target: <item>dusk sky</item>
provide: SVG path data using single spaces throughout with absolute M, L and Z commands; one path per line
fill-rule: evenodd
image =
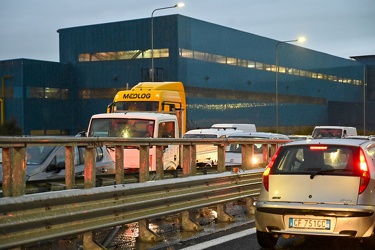
M 88 25 L 138 19 L 151 17 L 153 9 L 175 5 L 179 2 L 185 2 L 184 8 L 178 8 L 156 11 L 153 16 L 179 14 L 228 27 L 281 41 L 292 40 L 304 35 L 307 39 L 305 43 L 297 45 L 310 49 L 345 58 L 352 56 L 375 55 L 375 0 L 233 0 L 229 1 L 219 0 L 94 0 L 0 0 L 0 60 L 24 58 L 59 62 L 58 29 Z

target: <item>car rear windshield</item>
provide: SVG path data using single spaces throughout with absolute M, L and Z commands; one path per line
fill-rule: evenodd
M 322 145 L 303 145 L 282 147 L 279 152 L 270 173 L 279 174 L 310 174 L 319 171 L 325 171 L 329 174 L 338 174 L 351 175 L 358 171 L 358 167 L 355 167 L 357 162 L 359 162 L 359 147 L 336 145 Z

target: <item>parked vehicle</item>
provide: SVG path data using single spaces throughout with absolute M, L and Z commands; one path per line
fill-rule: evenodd
M 348 136 L 355 136 L 357 135 L 357 131 L 355 127 L 335 126 L 316 126 L 313 131 L 311 136 L 315 139 L 320 138 L 344 138 Z
M 196 129 L 188 131 L 184 134 L 183 138 L 194 138 L 209 139 L 226 138 L 232 134 L 238 132 L 243 132 L 243 130 L 238 130 L 238 126 L 247 131 L 256 131 L 256 128 L 254 124 L 214 124 L 211 128 L 205 129 Z M 197 145 L 196 152 L 196 161 L 198 167 L 212 167 L 213 165 L 217 165 L 218 155 L 217 146 L 208 144 L 203 144 L 201 145 Z
M 65 178 L 65 147 L 61 146 L 46 146 L 26 146 L 26 181 L 40 180 L 59 179 Z M 115 167 L 114 163 L 105 147 L 96 147 L 96 174 L 100 175 L 103 174 L 115 174 Z M 75 147 L 75 157 L 74 161 L 75 165 L 75 172 L 76 176 L 84 176 L 84 155 L 85 147 Z M 0 184 L 2 181 L 2 164 L 0 166 Z M 2 150 L 0 147 L 0 161 L 2 162 Z
M 87 136 L 92 137 L 110 137 L 133 138 L 180 138 L 178 122 L 178 119 L 176 115 L 157 112 L 131 112 L 130 111 L 123 113 L 107 113 L 92 115 L 88 128 Z M 163 158 L 163 166 L 165 170 L 174 170 L 178 168 L 179 164 L 179 145 L 170 145 L 164 149 Z M 139 171 L 140 159 L 139 149 L 135 148 L 124 148 L 124 169 L 128 172 Z M 156 147 L 154 146 L 149 149 L 149 168 L 152 172 L 156 170 Z M 110 154 L 115 162 L 115 150 L 110 149 Z
M 229 135 L 228 139 L 234 138 L 261 139 L 283 139 L 287 140 L 289 139 L 287 135 L 279 134 L 275 133 L 261 132 L 250 132 L 252 133 L 244 132 L 239 132 Z M 240 144 L 231 144 L 226 148 L 225 166 L 242 166 L 242 148 Z M 252 161 L 255 165 L 263 163 L 263 144 L 254 144 L 254 155 Z M 272 157 L 270 150 L 268 147 L 268 152 L 269 158 Z
M 374 232 L 375 222 L 375 166 L 374 162 L 375 150 L 375 142 L 367 139 L 316 139 L 305 141 L 295 141 L 281 146 L 271 160 L 263 174 L 263 179 L 260 193 L 256 206 L 255 219 L 258 244 L 265 248 L 271 248 L 275 246 L 280 235 L 284 236 L 305 235 L 350 237 L 360 239 L 374 250 L 375 246 L 375 236 Z
M 254 124 L 234 124 L 224 123 L 220 123 L 218 124 L 214 124 L 210 127 L 213 128 L 227 129 L 231 129 L 238 130 L 238 132 L 242 131 L 243 132 L 256 132 L 256 125 Z
M 301 135 L 291 134 L 293 135 L 288 135 L 288 138 L 295 141 L 296 140 L 307 140 L 312 139 L 314 138 L 310 135 Z
M 109 104 L 107 108 L 107 113 L 118 113 L 130 111 L 142 111 L 146 112 L 155 111 L 162 113 L 165 112 L 172 112 L 177 116 L 178 120 L 179 134 L 181 135 L 186 132 L 186 96 L 183 83 L 181 82 L 140 82 L 129 90 L 122 90 L 116 93 L 112 103 Z

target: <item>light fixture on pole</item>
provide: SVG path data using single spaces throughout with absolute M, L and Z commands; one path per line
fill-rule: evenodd
M 300 38 L 292 40 L 282 41 L 277 42 L 276 46 L 275 55 L 275 64 L 276 68 L 275 81 L 275 111 L 276 129 L 276 133 L 278 133 L 279 126 L 278 123 L 278 83 L 278 74 L 279 70 L 278 61 L 278 48 L 280 44 L 284 43 L 299 42 L 303 43 L 306 39 L 304 37 L 300 37 Z
M 151 72 L 151 81 L 154 82 L 154 41 L 153 20 L 154 12 L 161 10 L 173 8 L 182 7 L 186 5 L 183 3 L 178 3 L 178 4 L 171 6 L 159 8 L 153 10 L 151 16 L 151 59 L 152 63 Z

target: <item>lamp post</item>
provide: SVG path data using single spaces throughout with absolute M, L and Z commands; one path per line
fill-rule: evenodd
M 181 7 L 182 7 L 186 4 L 182 3 L 178 3 L 178 4 L 171 6 L 159 8 L 153 10 L 151 16 L 151 60 L 152 64 L 151 71 L 151 81 L 154 82 L 154 42 L 153 19 L 154 13 L 159 10 L 163 10 L 172 8 Z
M 2 82 L 1 91 L 2 95 L 0 99 L 1 105 L 1 125 L 5 124 L 4 123 L 5 117 L 5 107 L 4 109 L 5 103 L 5 79 L 11 79 L 14 77 L 11 75 L 6 75 L 2 76 Z
M 276 133 L 278 133 L 278 126 L 279 128 L 278 121 L 278 74 L 279 70 L 278 61 L 278 49 L 279 45 L 283 43 L 300 42 L 304 42 L 305 40 L 305 38 L 304 37 L 300 37 L 300 38 L 292 40 L 282 41 L 277 42 L 276 46 L 275 55 L 276 74 L 275 75 L 275 111 L 276 129 Z

